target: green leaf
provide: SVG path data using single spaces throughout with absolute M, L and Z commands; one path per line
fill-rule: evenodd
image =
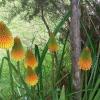
M 1 77 L 3 68 L 4 60 L 7 60 L 7 57 L 3 57 L 2 60 L 0 68 L 0 79 Z
M 92 100 L 95 95 L 97 90 L 98 90 L 100 83 L 100 76 L 96 82 L 95 86 L 93 90 L 90 94 L 89 96 L 89 100 Z
M 99 89 L 94 99 L 95 100 L 99 100 L 100 98 L 100 89 Z
M 59 100 L 65 100 L 65 87 L 63 86 L 61 91 L 60 98 Z

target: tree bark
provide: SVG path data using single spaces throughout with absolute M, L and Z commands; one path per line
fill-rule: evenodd
M 75 93 L 72 97 L 73 100 L 81 100 L 81 92 L 80 94 L 81 87 L 80 72 L 79 68 L 77 63 L 79 58 L 81 48 L 80 33 L 80 15 L 79 4 L 79 0 L 72 0 L 71 5 L 72 3 L 71 7 L 72 5 L 72 11 L 71 24 L 70 33 L 71 45 L 72 49 L 71 47 L 72 51 L 72 89 L 74 93 L 75 91 Z

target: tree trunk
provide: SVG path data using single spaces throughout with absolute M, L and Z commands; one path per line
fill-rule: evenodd
M 81 91 L 80 93 L 81 87 L 80 72 L 79 68 L 77 63 L 79 58 L 81 48 L 80 33 L 80 15 L 79 4 L 79 0 L 72 0 L 71 5 L 72 3 L 72 14 L 71 21 L 70 36 L 71 41 L 72 53 L 72 86 L 73 92 L 76 92 L 72 97 L 73 100 L 81 100 Z

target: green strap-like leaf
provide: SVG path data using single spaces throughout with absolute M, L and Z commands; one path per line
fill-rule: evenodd
M 62 90 L 60 95 L 60 99 L 58 100 L 65 100 L 65 87 L 63 85 Z
M 95 86 L 93 90 L 90 94 L 89 96 L 89 100 L 93 100 L 93 96 L 94 97 L 96 92 L 99 88 L 100 82 L 100 76 L 96 82 Z

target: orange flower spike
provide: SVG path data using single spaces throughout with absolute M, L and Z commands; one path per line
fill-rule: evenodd
M 38 82 L 38 76 L 35 74 L 30 74 L 28 75 L 27 75 L 25 80 L 27 84 L 31 86 L 35 86 Z
M 34 69 L 38 66 L 38 64 L 37 60 L 35 56 L 32 52 L 32 50 L 27 50 L 25 57 L 25 65 L 26 67 L 30 67 Z
M 12 34 L 5 24 L 1 21 L 0 22 L 0 48 L 7 49 L 11 48 L 13 46 L 14 40 Z
M 23 59 L 24 59 L 25 55 L 25 53 L 21 42 L 19 37 L 15 37 L 14 40 L 14 44 L 11 51 L 11 55 L 12 59 L 17 60 L 15 61 L 19 61 Z
M 50 38 L 48 45 L 48 48 L 50 52 L 56 52 L 58 49 L 58 45 L 55 38 L 54 34 L 52 34 L 51 33 Z
M 37 74 L 33 73 L 31 68 L 28 68 L 28 72 L 26 77 L 25 80 L 26 83 L 31 86 L 35 86 L 38 82 L 38 78 Z
M 84 48 L 80 56 L 78 63 L 80 69 L 85 70 L 90 70 L 92 63 L 91 53 L 89 48 L 87 47 L 85 48 Z

